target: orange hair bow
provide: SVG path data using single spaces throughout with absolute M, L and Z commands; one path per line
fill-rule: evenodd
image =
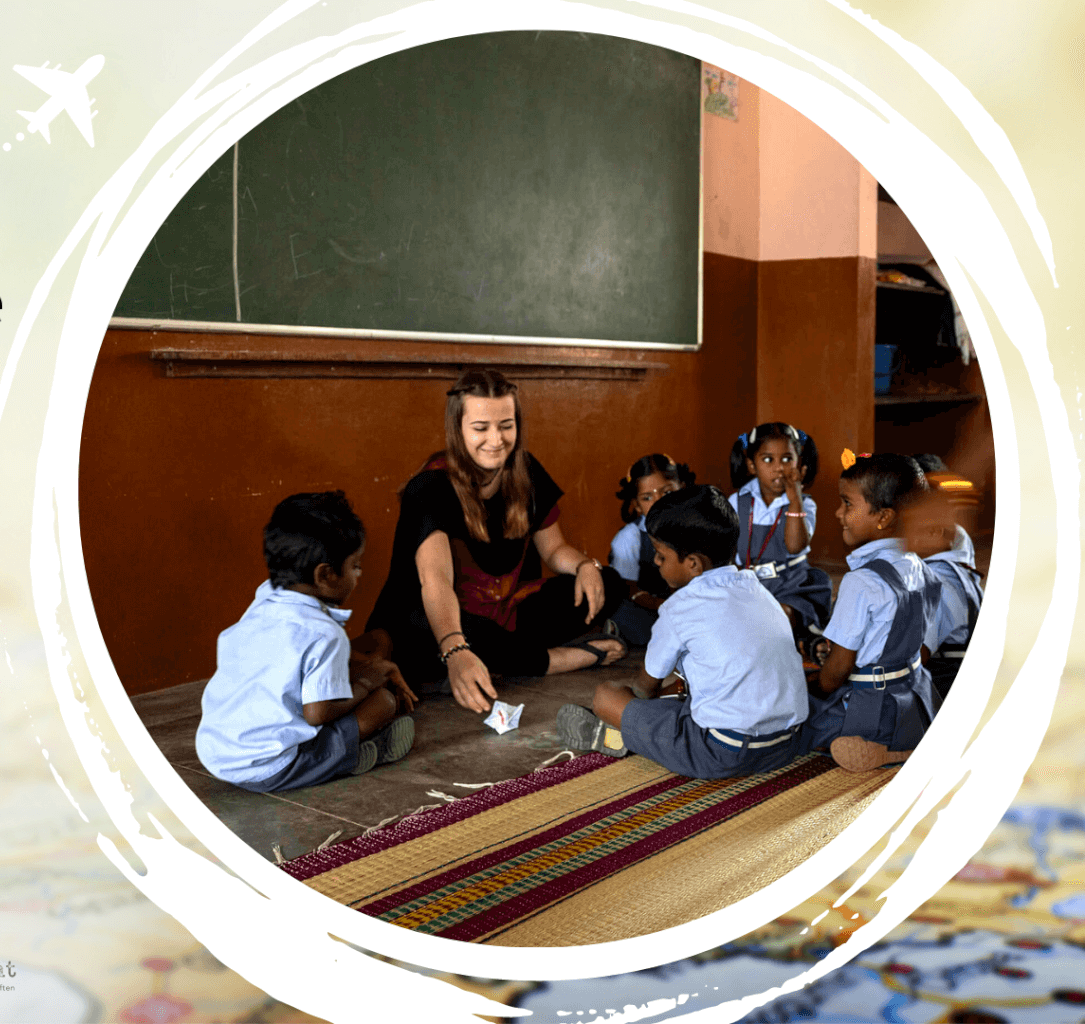
M 842 467 L 846 470 L 852 467 L 857 461 L 857 456 L 852 450 L 845 448 L 842 453 L 841 458 Z M 859 453 L 858 458 L 870 458 L 872 453 Z

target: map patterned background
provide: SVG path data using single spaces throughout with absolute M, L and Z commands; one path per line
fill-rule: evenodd
M 1056 1022 L 1085 1020 L 1085 762 L 1078 739 L 1085 716 L 1085 670 L 1071 669 L 1066 673 L 1049 732 L 1023 786 L 999 825 L 955 878 L 887 937 L 848 965 L 749 1014 L 743 1021 L 959 1021 Z M 0 1022 L 173 1022 L 312 1021 L 316 1018 L 275 1000 L 220 963 L 183 928 L 121 877 L 96 847 L 96 822 L 85 822 L 48 773 L 33 770 L 12 744 L 0 756 L 6 787 L 0 805 L 5 831 L 0 870 Z M 861 863 L 785 916 L 734 942 L 678 963 L 610 978 L 550 983 L 499 982 L 439 974 L 447 982 L 529 1010 L 537 1022 L 666 1020 L 780 984 L 805 970 L 875 914 L 880 893 L 903 870 L 925 833 L 920 827 L 882 869 L 840 907 L 832 906 L 857 878 Z M 283 972 L 292 969 L 288 945 L 284 943 Z M 34 723 L 46 725 L 46 697 Z

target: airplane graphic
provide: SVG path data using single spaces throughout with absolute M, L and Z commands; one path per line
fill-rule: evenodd
M 50 143 L 49 125 L 62 110 L 67 112 L 72 121 L 91 147 L 94 143 L 91 121 L 97 112 L 90 109 L 95 100 L 89 98 L 86 86 L 103 68 L 105 60 L 104 55 L 97 55 L 88 59 L 74 72 L 61 72 L 59 63 L 54 69 L 48 68 L 48 60 L 40 67 L 15 65 L 14 70 L 49 95 L 49 99 L 35 112 L 16 111 L 29 122 L 27 129 L 30 133 L 38 132 Z

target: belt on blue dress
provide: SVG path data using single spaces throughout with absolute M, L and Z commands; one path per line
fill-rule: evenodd
M 751 568 L 759 579 L 772 579 L 776 577 L 788 568 L 793 567 L 806 560 L 806 554 L 801 554 L 791 559 L 777 563 L 771 562 L 754 564 Z
M 909 675 L 920 668 L 922 658 L 918 657 L 911 665 L 898 669 L 887 669 L 879 665 L 872 666 L 869 672 L 849 674 L 848 679 L 855 689 L 872 689 L 879 690 L 884 689 L 886 683 Z
M 932 658 L 956 659 L 960 659 L 964 658 L 967 648 L 967 644 L 945 644 L 932 654 Z
M 775 746 L 790 739 L 798 729 L 791 729 L 781 733 L 768 734 L 764 737 L 757 737 L 726 729 L 719 729 L 709 728 L 707 731 L 712 738 L 719 742 L 732 747 L 741 748 L 745 746 L 749 749 L 757 749 Z

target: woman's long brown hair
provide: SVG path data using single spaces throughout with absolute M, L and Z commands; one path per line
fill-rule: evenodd
M 481 494 L 481 489 L 487 474 L 477 466 L 467 450 L 463 436 L 462 422 L 466 397 L 494 398 L 513 397 L 516 431 L 515 444 L 500 472 L 500 491 L 505 499 L 504 538 L 519 538 L 527 535 L 529 524 L 529 509 L 532 493 L 527 454 L 523 445 L 523 425 L 517 385 L 492 368 L 466 370 L 447 393 L 445 417 L 445 468 L 463 510 L 466 524 L 471 536 L 483 542 L 490 542 Z

